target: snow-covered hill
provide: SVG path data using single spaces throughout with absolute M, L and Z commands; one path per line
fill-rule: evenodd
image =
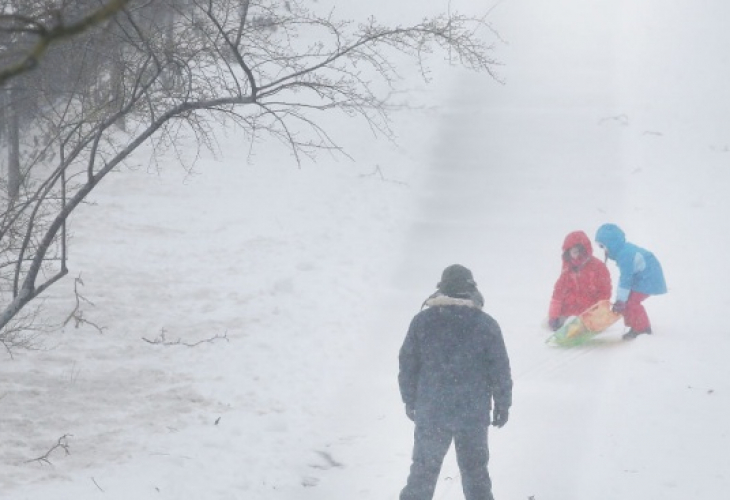
M 202 159 L 193 175 L 184 175 L 171 159 L 159 173 L 148 171 L 142 151 L 139 171 L 117 173 L 75 217 L 70 277 L 50 292 L 46 304 L 61 321 L 73 306 L 73 278 L 81 274 L 84 317 L 105 329 L 67 326 L 47 341 L 48 350 L 21 353 L 0 363 L 0 491 L 6 500 L 110 499 L 303 500 L 395 499 L 408 474 L 412 426 L 403 413 L 396 385 L 397 353 L 408 323 L 447 265 L 458 262 L 471 267 L 486 299 L 486 308 L 503 327 L 514 370 L 515 402 L 508 426 L 490 433 L 496 499 L 577 500 L 723 498 L 728 485 L 730 382 L 727 366 L 730 332 L 721 322 L 730 300 L 726 285 L 730 170 L 730 97 L 726 90 L 730 66 L 730 46 L 724 22 L 730 7 L 720 1 L 514 0 L 500 3 L 489 14 L 502 39 L 496 50 L 505 84 L 436 64 L 430 87 L 412 79 L 411 99 L 424 107 L 395 116 L 400 146 L 376 141 L 356 122 L 331 123 L 356 161 L 324 159 L 297 170 L 284 151 L 260 148 L 250 164 L 233 130 L 222 136 L 219 155 Z M 656 334 L 625 344 L 618 324 L 588 348 L 565 350 L 546 347 L 543 323 L 552 285 L 560 269 L 560 246 L 566 233 L 581 228 L 591 236 L 603 221 L 622 225 L 629 239 L 654 251 L 664 264 L 670 293 L 646 302 Z M 449 455 L 435 498 L 462 499 L 456 463 Z M 59 448 L 38 462 L 63 435 L 70 454 Z M 453 2 L 452 7 L 487 10 L 491 5 Z M 420 1 L 398 7 L 411 14 Z

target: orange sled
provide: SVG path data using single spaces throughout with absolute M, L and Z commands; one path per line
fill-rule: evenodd
M 576 346 L 584 343 L 617 322 L 621 315 L 613 312 L 611 309 L 611 302 L 608 300 L 601 300 L 579 315 L 568 318 L 562 327 L 547 339 L 547 343 L 559 346 Z

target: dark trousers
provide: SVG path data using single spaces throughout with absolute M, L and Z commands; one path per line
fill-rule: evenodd
M 487 467 L 489 457 L 486 425 L 478 425 L 455 429 L 434 426 L 416 424 L 412 463 L 407 483 L 400 495 L 400 500 L 431 500 L 433 495 L 444 458 L 453 439 L 458 463 L 461 474 L 463 491 L 466 500 L 492 500 L 491 483 Z

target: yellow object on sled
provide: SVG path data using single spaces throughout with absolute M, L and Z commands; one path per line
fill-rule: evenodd
M 611 309 L 611 302 L 608 300 L 601 300 L 579 315 L 569 318 L 562 327 L 555 332 L 548 340 L 548 343 L 552 343 L 559 346 L 569 346 L 578 345 L 592 338 L 594 335 L 603 331 L 618 321 L 621 315 L 613 312 Z

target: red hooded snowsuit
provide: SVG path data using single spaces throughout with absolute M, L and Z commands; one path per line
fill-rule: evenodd
M 561 274 L 555 284 L 549 310 L 549 319 L 553 320 L 557 318 L 578 315 L 600 300 L 610 299 L 612 291 L 611 279 L 610 274 L 605 264 L 593 255 L 591 242 L 586 234 L 582 231 L 576 231 L 567 235 L 563 244 L 562 262 L 563 261 Z M 582 246 L 583 250 L 577 259 L 571 259 L 569 250 L 576 245 Z

